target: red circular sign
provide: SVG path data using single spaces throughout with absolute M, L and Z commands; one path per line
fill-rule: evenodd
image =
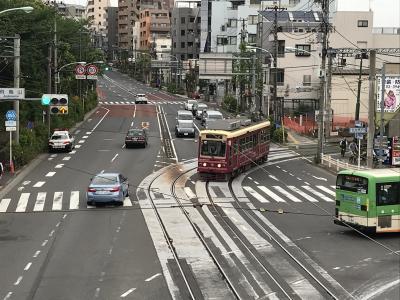
M 97 66 L 93 65 L 89 65 L 86 69 L 88 75 L 93 75 L 97 74 L 98 70 Z
M 84 75 L 86 70 L 85 68 L 86 67 L 80 64 L 78 64 L 77 66 L 76 64 L 75 70 L 75 74 L 78 75 Z

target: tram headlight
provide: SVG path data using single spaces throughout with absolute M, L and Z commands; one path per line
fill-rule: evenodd
M 207 165 L 208 164 L 204 162 L 203 165 L 203 167 L 206 167 Z
M 221 168 L 221 164 L 218 164 L 217 167 L 220 168 Z

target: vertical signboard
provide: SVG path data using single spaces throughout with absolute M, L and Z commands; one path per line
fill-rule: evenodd
M 400 106 L 400 76 L 385 76 L 384 95 L 384 112 L 390 113 L 394 113 L 399 110 Z M 377 76 L 377 107 L 376 105 L 377 112 L 381 112 L 382 90 L 382 81 L 381 76 Z

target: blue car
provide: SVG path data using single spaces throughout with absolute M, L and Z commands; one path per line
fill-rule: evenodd
M 98 203 L 114 203 L 122 205 L 125 197 L 129 196 L 129 184 L 127 178 L 122 175 L 118 173 L 101 173 L 94 176 L 91 180 L 91 182 L 87 190 L 87 205 L 95 205 Z

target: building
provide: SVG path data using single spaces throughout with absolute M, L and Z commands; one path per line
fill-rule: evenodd
M 82 5 L 68 4 L 61 1 L 47 0 L 43 0 L 43 3 L 47 5 L 54 6 L 55 6 L 58 12 L 63 16 L 67 18 L 72 18 L 77 20 L 86 18 L 86 7 Z
M 170 31 L 171 29 L 170 24 L 169 11 L 162 9 L 145 9 L 140 11 L 139 22 L 140 31 L 139 35 L 138 46 L 140 51 L 154 51 L 153 47 L 157 46 L 157 40 L 170 39 Z M 164 42 L 161 44 L 165 44 Z
M 176 2 L 176 4 L 172 11 L 171 23 L 172 41 L 172 54 L 183 61 L 189 59 L 198 59 L 200 50 L 200 29 L 201 19 L 199 15 L 200 11 L 200 1 L 196 2 L 189 2 L 184 1 L 180 2 Z
M 107 33 L 107 58 L 110 60 L 116 60 L 117 58 L 118 44 L 118 7 L 108 7 L 107 10 L 107 23 L 106 27 Z
M 140 2 L 135 0 L 118 0 L 118 45 L 119 49 L 127 51 L 129 56 L 133 54 L 134 46 L 133 27 L 135 27 L 136 23 L 139 18 L 139 12 Z

